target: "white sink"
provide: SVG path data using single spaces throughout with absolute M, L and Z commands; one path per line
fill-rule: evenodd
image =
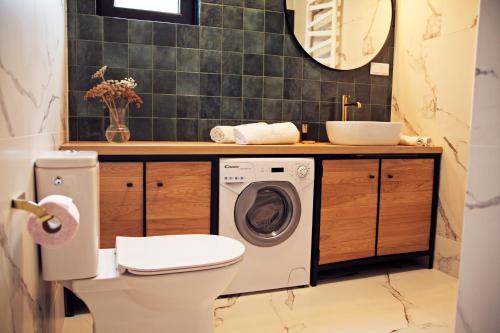
M 332 144 L 343 145 L 398 145 L 403 124 L 399 122 L 385 122 L 363 121 L 326 121 L 326 128 L 329 140 Z

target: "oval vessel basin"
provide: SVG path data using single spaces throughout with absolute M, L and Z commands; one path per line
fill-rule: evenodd
M 329 140 L 332 144 L 343 145 L 398 145 L 403 124 L 398 122 L 385 122 L 363 121 L 326 121 L 326 128 Z

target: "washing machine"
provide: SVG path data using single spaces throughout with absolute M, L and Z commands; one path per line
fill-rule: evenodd
M 236 277 L 226 291 L 224 295 L 308 285 L 310 281 L 310 272 L 313 208 L 314 176 L 314 158 L 225 158 L 220 160 L 219 185 L 219 234 L 241 241 L 246 247 L 244 258 Z

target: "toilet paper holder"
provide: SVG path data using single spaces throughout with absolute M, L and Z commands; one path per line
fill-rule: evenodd
M 31 213 L 35 215 L 40 221 L 44 230 L 49 233 L 54 233 L 58 232 L 61 228 L 61 224 L 52 226 L 48 223 L 54 216 L 48 214 L 46 210 L 42 207 L 33 202 L 29 201 L 25 199 L 26 196 L 24 192 L 20 196 L 15 199 L 12 199 L 11 206 L 12 208 L 17 209 L 23 210 Z

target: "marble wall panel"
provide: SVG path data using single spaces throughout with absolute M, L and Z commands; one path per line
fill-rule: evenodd
M 459 296 L 456 326 L 456 333 L 481 332 L 500 332 L 500 321 L 498 317 L 498 309 L 500 305 L 500 243 L 497 238 L 500 233 L 500 165 L 500 60 L 500 0 L 482 0 L 479 19 L 477 57 L 471 129 L 470 160 L 468 166 L 468 181 L 465 202 L 464 233 L 460 274 Z
M 406 134 L 430 136 L 435 144 L 444 147 L 442 163 L 435 264 L 437 268 L 454 276 L 458 276 L 466 182 L 469 145 L 470 122 L 472 107 L 472 96 L 479 0 L 428 0 L 424 1 L 397 1 L 396 10 L 396 30 L 392 104 L 392 121 L 404 121 Z
M 16 1 L 0 0 L 0 186 L 0 332 L 58 332 L 62 326 L 62 289 L 59 284 L 43 282 L 40 277 L 38 249 L 26 231 L 27 214 L 10 208 L 11 200 L 22 193 L 26 194 L 28 199 L 34 200 L 34 161 L 40 152 L 57 149 L 64 138 L 65 129 L 66 81 L 66 69 L 65 2 L 61 0 L 22 0 Z

